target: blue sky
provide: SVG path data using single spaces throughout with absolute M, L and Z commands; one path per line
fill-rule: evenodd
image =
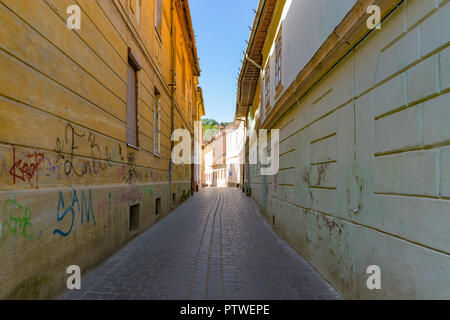
M 233 121 L 236 104 L 237 77 L 243 56 L 243 52 L 246 48 L 246 42 L 251 34 L 248 26 L 252 26 L 254 18 L 253 9 L 257 9 L 259 0 L 189 0 L 192 19 L 196 37 L 197 47 L 201 70 L 200 84 L 204 92 L 205 105 L 207 118 L 215 119 L 219 122 Z

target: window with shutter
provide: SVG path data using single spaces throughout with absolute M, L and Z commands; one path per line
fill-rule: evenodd
M 264 74 L 264 102 L 266 114 L 270 109 L 270 59 L 267 63 L 267 65 Z
M 158 91 L 156 89 L 155 91 L 155 95 L 154 116 L 154 132 L 153 136 L 154 146 L 154 153 L 156 156 L 160 156 L 161 144 L 161 97 Z
M 182 55 L 182 67 L 181 65 L 182 71 L 181 69 L 182 75 L 182 93 L 184 97 L 186 94 L 186 64 L 183 52 Z
M 162 0 L 155 0 L 155 27 L 159 35 L 161 36 L 162 22 L 162 11 L 163 9 L 162 4 Z
M 138 92 L 138 77 L 137 73 L 141 68 L 139 63 L 135 56 L 129 48 L 129 57 L 127 81 L 127 128 L 126 132 L 127 136 L 127 144 L 134 147 L 138 148 L 138 114 L 137 110 Z
M 278 89 L 281 83 L 282 67 L 282 31 L 280 30 L 278 38 L 276 42 L 276 46 L 275 73 L 275 85 L 276 89 Z
M 136 90 L 136 71 L 130 63 L 128 66 L 128 81 L 127 86 L 128 84 L 127 97 L 127 144 L 137 147 L 137 120 L 136 95 L 137 97 Z

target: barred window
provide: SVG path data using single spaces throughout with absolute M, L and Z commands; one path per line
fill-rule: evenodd
M 139 129 L 138 126 L 138 71 L 141 70 L 141 66 L 139 62 L 134 54 L 130 48 L 129 50 L 127 80 L 127 144 L 137 148 L 139 141 L 138 136 Z
M 265 104 L 266 108 L 270 108 L 270 61 L 268 61 L 267 64 L 264 74 L 265 84 L 264 93 L 265 91 L 264 101 L 264 106 Z
M 275 87 L 278 88 L 281 83 L 282 69 L 282 33 L 280 29 L 280 33 L 278 38 L 276 42 L 276 51 L 275 70 Z
M 181 68 L 182 68 L 181 72 L 182 84 L 181 82 L 182 88 L 182 92 L 184 97 L 186 94 L 186 64 L 183 52 L 182 54 L 182 63 Z
M 160 36 L 161 36 L 162 26 L 162 13 L 163 9 L 162 4 L 162 0 L 155 0 L 155 27 L 159 35 Z
M 157 90 L 155 90 L 155 95 L 154 116 L 154 131 L 153 135 L 154 147 L 154 153 L 156 156 L 160 156 L 161 148 L 161 96 Z

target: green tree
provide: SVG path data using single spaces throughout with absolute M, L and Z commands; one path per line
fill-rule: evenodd
M 210 119 L 204 118 L 206 119 L 202 119 L 203 130 L 204 134 L 204 138 L 205 140 L 209 140 L 211 136 L 212 136 L 219 132 L 219 124 L 216 120 L 212 119 Z

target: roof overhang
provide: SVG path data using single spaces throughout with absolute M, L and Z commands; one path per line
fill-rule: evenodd
M 250 37 L 241 69 L 240 75 L 238 81 L 238 88 L 235 119 L 245 118 L 254 99 L 260 76 L 261 71 L 259 66 L 262 64 L 263 60 L 262 52 L 268 32 L 272 20 L 275 7 L 277 0 L 261 0 L 256 13 Z
M 182 26 L 183 34 L 187 42 L 186 44 L 190 52 L 189 57 L 190 55 L 191 62 L 194 68 L 194 75 L 200 76 L 200 68 L 198 58 L 194 31 L 192 22 L 188 0 L 176 0 L 175 5 L 177 10 L 178 17 Z

